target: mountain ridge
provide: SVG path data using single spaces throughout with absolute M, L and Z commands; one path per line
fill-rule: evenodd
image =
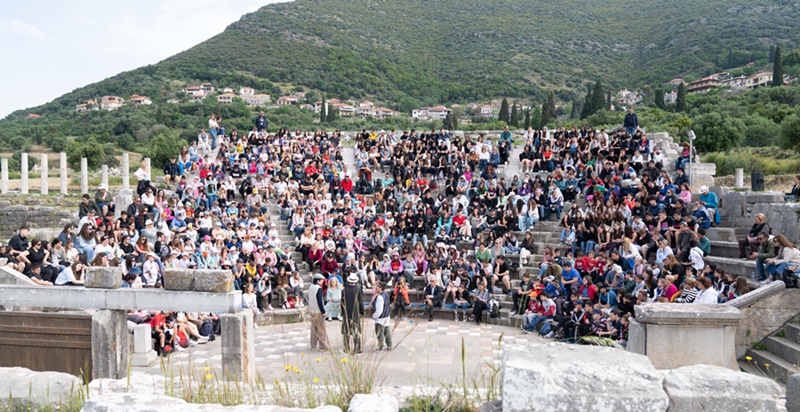
M 229 25 L 222 33 L 156 64 L 143 67 L 82 87 L 29 111 L 51 112 L 70 109 L 79 101 L 107 94 L 143 94 L 162 102 L 175 94 L 175 84 L 205 81 L 234 83 L 218 86 L 249 86 L 268 90 L 279 82 L 318 90 L 337 98 L 365 98 L 396 103 L 407 100 L 403 106 L 475 101 L 505 96 L 542 102 L 548 90 L 555 90 L 562 101 L 580 98 L 586 82 L 598 80 L 617 88 L 656 84 L 687 74 L 706 75 L 724 68 L 720 63 L 734 50 L 740 64 L 749 60 L 766 61 L 770 44 L 795 46 L 800 43 L 800 30 L 793 29 L 800 16 L 800 5 L 786 0 L 710 0 L 699 3 L 683 0 L 640 0 L 634 3 L 624 0 L 562 0 L 526 2 L 519 0 L 481 2 L 466 0 L 424 0 L 386 1 L 361 0 L 298 0 L 267 5 Z M 19 110 L 8 117 L 21 115 Z

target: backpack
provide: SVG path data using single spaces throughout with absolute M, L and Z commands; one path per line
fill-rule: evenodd
M 288 296 L 286 301 L 283 305 L 283 308 L 288 309 L 297 307 L 296 306 L 296 302 L 294 297 L 292 296 Z
M 199 335 L 209 337 L 209 340 L 213 340 L 214 335 L 213 330 L 213 323 L 209 321 L 205 321 L 202 325 L 199 331 Z
M 798 288 L 798 278 L 794 270 L 790 268 L 786 268 L 782 274 L 783 280 L 787 289 L 794 288 Z
M 491 299 L 488 303 L 490 314 L 490 318 L 498 318 L 499 316 L 500 306 L 500 302 L 495 299 Z

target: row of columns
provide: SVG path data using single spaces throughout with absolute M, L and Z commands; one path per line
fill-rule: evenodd
M 29 194 L 29 162 L 28 153 L 22 153 L 20 159 L 20 194 Z M 40 175 L 40 191 L 43 196 L 49 194 L 49 167 L 47 154 L 41 154 L 40 161 L 41 172 Z M 65 152 L 59 153 L 60 193 L 64 195 L 68 194 L 68 175 L 67 156 Z M 7 194 L 9 191 L 9 167 L 7 157 L 0 160 L 0 194 Z M 86 158 L 81 158 L 80 165 L 80 189 L 81 193 L 89 193 L 88 162 Z M 122 173 L 122 189 L 126 190 L 130 189 L 130 162 L 128 153 L 123 153 L 121 169 Z M 107 165 L 101 165 L 101 181 L 107 188 L 109 176 Z M 149 166 L 149 158 L 145 160 Z

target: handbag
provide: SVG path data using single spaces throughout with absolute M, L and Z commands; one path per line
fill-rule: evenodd
M 794 270 L 790 268 L 785 268 L 782 276 L 784 284 L 787 289 L 793 288 L 797 288 L 798 278 Z

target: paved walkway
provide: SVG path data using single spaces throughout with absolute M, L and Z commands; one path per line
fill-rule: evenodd
M 471 382 L 472 378 L 491 371 L 488 365 L 499 367 L 504 345 L 524 342 L 541 343 L 551 341 L 540 337 L 536 334 L 526 334 L 517 328 L 440 320 L 419 322 L 415 319 L 402 322 L 393 322 L 394 349 L 390 352 L 373 353 L 373 349 L 376 344 L 373 321 L 364 320 L 365 340 L 364 353 L 358 359 L 370 363 L 380 363 L 383 386 L 403 386 L 430 383 L 454 383 L 461 374 L 462 360 L 461 347 L 462 337 L 464 342 L 467 379 Z M 331 361 L 340 362 L 342 357 L 352 358 L 342 354 L 342 342 L 339 321 L 325 322 L 333 350 L 322 353 L 309 351 L 309 329 L 306 322 L 259 327 L 255 331 L 255 349 L 258 374 L 268 382 L 286 376 L 286 365 L 295 366 L 310 373 L 317 371 L 321 374 L 329 368 Z M 203 345 L 199 345 L 174 354 L 164 361 L 164 374 L 177 376 L 191 368 L 201 369 L 206 366 L 218 372 L 221 368 L 221 339 Z M 133 370 L 162 375 L 162 364 L 158 361 L 149 368 L 133 368 Z

